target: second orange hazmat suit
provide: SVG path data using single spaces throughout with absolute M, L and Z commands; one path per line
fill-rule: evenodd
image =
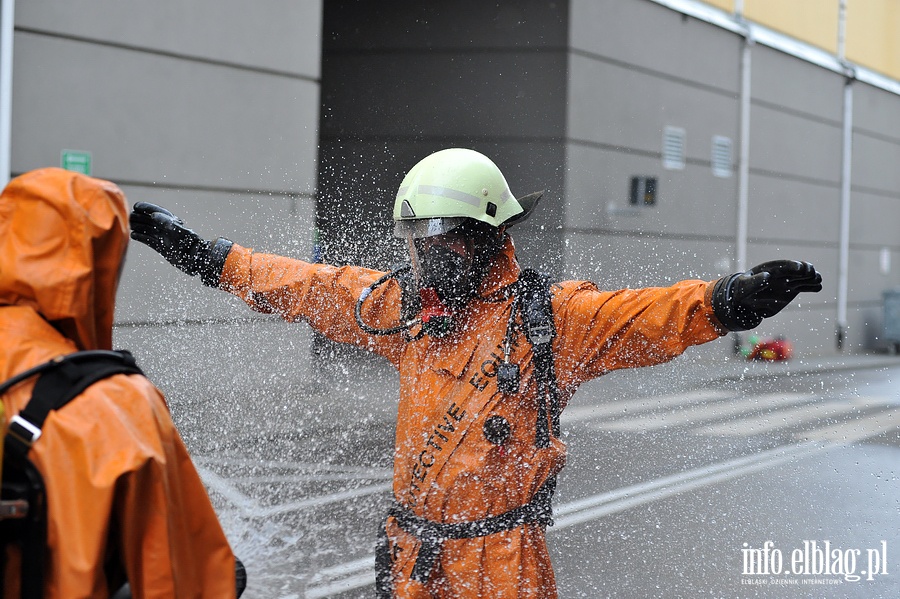
M 468 522 L 498 515 L 528 503 L 543 484 L 565 465 L 565 443 L 554 437 L 548 447 L 535 447 L 536 391 L 531 346 L 520 329 L 515 335 L 510 361 L 522 366 L 519 393 L 508 395 L 498 391 L 496 379 L 507 320 L 514 301 L 509 289 L 520 273 L 511 239 L 507 239 L 475 297 L 457 317 L 454 331 L 445 338 L 424 337 L 407 343 L 401 336 L 374 336 L 364 333 L 354 321 L 354 308 L 361 293 L 384 273 L 357 267 L 336 267 L 259 253 L 235 244 L 228 255 L 219 284 L 259 312 L 278 314 L 288 321 L 307 321 L 318 331 L 335 341 L 353 344 L 386 357 L 400 372 L 400 394 L 392 491 L 396 502 L 420 517 L 443 523 Z M 670 287 L 600 292 L 592 282 L 566 281 L 552 287 L 552 308 L 557 333 L 552 346 L 562 408 L 581 383 L 616 369 L 666 363 L 689 347 L 715 339 L 726 332 L 714 316 L 709 302 L 714 282 L 684 281 Z M 425 584 L 412 580 L 411 574 L 420 546 L 419 542 L 389 518 L 388 525 L 394 594 L 406 598 L 431 597 L 554 598 L 556 588 L 542 524 L 528 524 L 484 537 L 444 541 L 437 562 Z M 399 320 L 401 287 L 393 280 L 375 290 L 363 306 L 363 319 L 374 326 L 392 327 Z M 489 441 L 483 432 L 485 421 L 499 415 L 511 424 L 510 437 L 501 447 Z
M 119 374 L 95 383 L 59 410 L 51 412 L 28 456 L 44 477 L 48 513 L 47 566 L 44 578 L 45 599 L 108 599 L 127 579 L 134 599 L 235 598 L 235 559 L 200 478 L 172 421 L 162 394 L 144 376 Z M 0 381 L 59 356 L 82 350 L 111 349 L 115 293 L 128 239 L 127 205 L 121 191 L 111 183 L 50 167 L 14 178 L 0 198 Z M 19 412 L 29 400 L 35 383 L 34 377 L 12 388 L 2 399 L 7 420 Z M 19 597 L 19 553 L 12 548 L 4 560 L 3 597 Z

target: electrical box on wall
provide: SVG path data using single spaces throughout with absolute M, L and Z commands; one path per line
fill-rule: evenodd
M 657 192 L 657 178 L 649 176 L 632 176 L 630 183 L 630 196 L 629 203 L 633 206 L 653 206 L 656 204 Z

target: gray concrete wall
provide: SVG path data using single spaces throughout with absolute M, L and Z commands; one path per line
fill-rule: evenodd
M 88 3 L 48 2 L 17 2 L 14 44 L 12 160 L 13 175 L 42 166 L 59 166 L 62 149 L 91 151 L 94 175 L 119 183 L 132 203 L 143 200 L 168 206 L 206 239 L 222 235 L 248 246 L 306 258 L 311 257 L 318 137 L 321 1 L 268 0 L 250 5 L 236 1 L 206 0 L 188 3 L 173 0 L 138 4 L 104 0 Z M 184 276 L 143 245 L 131 243 L 117 311 L 116 345 L 131 348 L 154 380 L 169 393 L 174 406 L 215 396 L 227 414 L 246 390 L 303 376 L 311 339 L 307 331 L 255 316 L 236 300 Z
M 742 40 L 739 36 L 647 1 L 573 0 L 570 4 L 566 190 L 564 228 L 566 274 L 594 278 L 603 287 L 660 284 L 686 277 L 715 278 L 734 269 L 738 185 L 740 60 Z M 803 354 L 834 353 L 837 306 L 843 100 L 844 77 L 761 44 L 752 46 L 748 265 L 782 257 L 813 261 L 826 278 L 824 292 L 796 303 L 757 329 L 763 335 L 786 334 Z M 880 270 L 883 251 L 896 258 L 898 205 L 897 154 L 900 97 L 856 83 L 851 234 L 848 348 L 868 349 L 880 330 L 881 291 L 897 285 L 897 260 L 886 274 Z M 662 163 L 662 135 L 668 125 L 686 130 L 686 162 L 684 170 L 666 170 Z M 657 206 L 637 209 L 628 207 L 628 181 L 633 174 L 659 177 Z M 730 178 L 715 177 L 710 168 L 711 136 L 722 135 L 733 140 L 733 170 Z

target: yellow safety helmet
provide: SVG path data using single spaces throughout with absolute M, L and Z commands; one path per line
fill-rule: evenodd
M 501 171 L 489 158 L 474 150 L 459 148 L 450 148 L 433 153 L 420 161 L 407 173 L 398 190 L 394 206 L 393 216 L 395 223 L 394 233 L 396 237 L 417 239 L 445 233 L 457 227 L 467 219 L 473 219 L 497 228 L 524 220 L 540 199 L 542 191 L 516 200 Z

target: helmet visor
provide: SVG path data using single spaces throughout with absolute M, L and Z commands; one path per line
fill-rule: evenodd
M 443 234 L 448 232 L 462 224 L 467 219 L 464 217 L 438 217 L 440 218 L 400 220 L 395 221 L 394 236 L 403 239 L 420 239 Z

